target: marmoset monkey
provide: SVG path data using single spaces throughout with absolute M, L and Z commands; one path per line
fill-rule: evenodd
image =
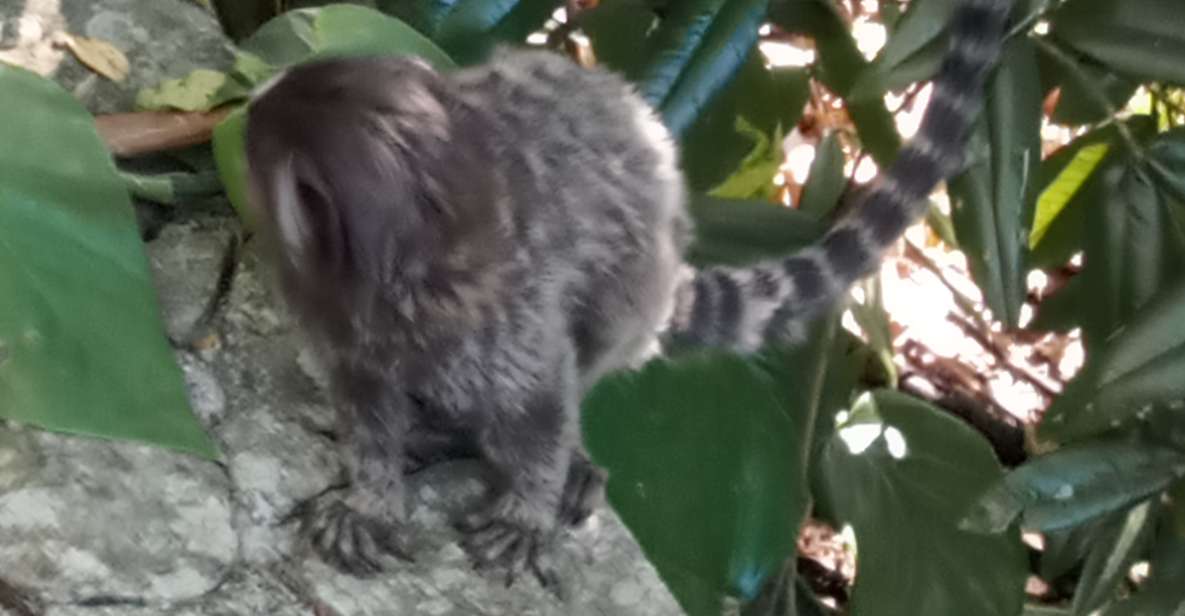
M 715 267 L 695 272 L 681 258 L 692 234 L 675 144 L 651 107 L 622 78 L 603 70 L 584 69 L 560 56 L 540 51 L 500 51 L 486 64 L 442 74 L 412 58 L 378 57 L 321 60 L 289 69 L 258 92 L 249 105 L 247 140 L 249 181 L 263 231 L 272 234 L 280 288 L 328 364 L 352 482 L 346 498 L 318 508 L 307 525 L 313 544 L 326 560 L 357 575 L 379 571 L 383 553 L 406 556 L 401 537 L 404 459 L 427 446 L 453 446 L 479 453 L 502 478 L 490 502 L 461 521 L 465 547 L 479 565 L 503 567 L 509 581 L 528 568 L 546 585 L 557 583 L 546 556 L 556 530 L 585 519 L 599 496 L 604 478 L 581 451 L 577 408 L 584 392 L 607 371 L 635 366 L 657 343 L 755 350 L 769 339 L 791 337 L 877 265 L 885 249 L 926 211 L 926 198 L 937 183 L 958 168 L 969 127 L 979 113 L 982 85 L 998 54 L 1010 3 L 1006 0 L 961 0 L 950 24 L 950 46 L 919 132 L 858 202 L 817 244 L 786 257 L 745 267 Z

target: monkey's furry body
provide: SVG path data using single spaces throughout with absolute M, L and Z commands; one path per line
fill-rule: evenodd
M 1006 0 L 965 0 L 954 14 L 951 47 L 918 135 L 855 207 L 816 246 L 786 258 L 746 267 L 692 271 L 681 258 L 691 233 L 675 145 L 653 112 L 622 79 L 606 72 L 585 69 L 547 52 L 501 52 L 484 65 L 441 75 L 417 60 L 390 58 L 331 59 L 291 69 L 257 94 L 249 107 L 248 158 L 253 199 L 272 238 L 281 288 L 328 364 L 352 486 L 345 500 L 321 507 L 309 519 L 310 534 L 321 555 L 352 573 L 378 572 L 383 552 L 401 555 L 402 473 L 406 461 L 444 450 L 473 452 L 488 461 L 501 481 L 490 504 L 462 521 L 466 547 L 480 564 L 505 566 L 508 578 L 529 567 L 545 584 L 556 581 L 545 557 L 556 529 L 587 517 L 604 480 L 580 450 L 578 404 L 585 390 L 607 371 L 636 365 L 662 343 L 723 346 L 747 352 L 765 340 L 793 334 L 877 264 L 883 251 L 923 212 L 926 194 L 960 161 L 965 133 L 979 110 L 978 91 L 996 56 L 1008 6 Z

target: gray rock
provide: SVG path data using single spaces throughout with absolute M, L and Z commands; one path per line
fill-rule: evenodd
M 75 601 L 104 597 L 133 597 L 147 601 L 175 601 L 197 597 L 216 587 L 238 555 L 238 538 L 232 527 L 228 478 L 216 464 L 193 457 L 142 445 L 38 432 L 13 431 L 10 427 L 0 441 L 0 455 L 19 471 L 0 495 L 0 569 L 7 581 L 36 591 L 51 601 Z
M 528 573 L 508 588 L 500 577 L 477 574 L 457 542 L 458 534 L 450 528 L 449 521 L 479 501 L 485 491 L 480 466 L 472 462 L 452 462 L 436 465 L 410 477 L 410 529 L 416 539 L 415 563 L 397 563 L 389 575 L 371 581 L 340 574 L 313 557 L 303 562 L 304 577 L 311 582 L 313 596 L 342 616 L 373 614 L 422 614 L 436 616 L 490 616 L 510 614 L 532 616 L 603 614 L 628 615 L 677 615 L 682 613 L 617 517 L 608 509 L 599 510 L 582 528 L 567 534 L 561 541 L 555 559 L 569 598 L 562 602 L 543 589 Z
M 241 568 L 228 574 L 223 584 L 214 591 L 192 600 L 148 605 L 139 605 L 132 603 L 109 606 L 91 606 L 72 604 L 50 605 L 44 616 L 171 616 L 307 616 L 311 613 L 306 599 L 298 595 L 285 583 L 283 572 L 271 569 L 255 569 Z
M 192 353 L 181 352 L 177 354 L 178 363 L 182 368 L 188 392 L 188 398 L 192 408 L 205 426 L 212 426 L 220 422 L 226 410 L 226 399 L 222 387 L 206 364 Z
M 182 225 L 168 226 L 152 241 L 145 245 L 167 335 L 176 343 L 188 342 L 195 333 L 195 328 L 215 295 L 224 258 L 235 232 L 226 219 L 213 219 L 218 222 L 192 220 Z
M 108 113 L 132 110 L 137 92 L 144 87 L 154 86 L 164 79 L 183 77 L 196 68 L 227 70 L 233 62 L 233 51 L 212 13 L 191 0 L 0 0 L 0 32 L 4 33 L 0 46 L 5 48 L 0 57 L 53 78 L 77 96 L 92 113 Z M 63 33 L 101 39 L 119 49 L 129 60 L 129 76 L 122 82 L 114 82 L 93 72 L 57 43 Z

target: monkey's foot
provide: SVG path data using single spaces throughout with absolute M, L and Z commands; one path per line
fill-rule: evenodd
M 602 502 L 607 474 L 582 455 L 573 457 L 569 470 L 559 511 L 558 519 L 560 524 L 575 527 L 583 523 Z
M 527 568 L 533 573 L 541 585 L 562 599 L 564 592 L 550 555 L 556 536 L 553 512 L 525 502 L 520 498 L 507 494 L 496 500 L 492 504 L 464 517 L 456 526 L 466 534 L 461 545 L 473 559 L 478 570 L 500 569 L 505 572 L 505 583 L 509 587 Z
M 411 562 L 410 550 L 401 541 L 402 529 L 399 524 L 381 520 L 355 511 L 340 500 L 335 499 L 317 506 L 311 506 L 303 517 L 302 534 L 310 540 L 313 547 L 325 562 L 344 572 L 361 577 L 374 575 L 385 569 L 384 562 L 389 556 Z

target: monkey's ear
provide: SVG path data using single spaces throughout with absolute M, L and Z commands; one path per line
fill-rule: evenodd
M 338 269 L 343 265 L 344 253 L 340 216 L 327 190 L 313 178 L 306 177 L 290 163 L 273 176 L 271 191 L 273 199 L 275 230 L 285 252 L 297 266 L 307 266 L 313 264 L 332 270 Z

